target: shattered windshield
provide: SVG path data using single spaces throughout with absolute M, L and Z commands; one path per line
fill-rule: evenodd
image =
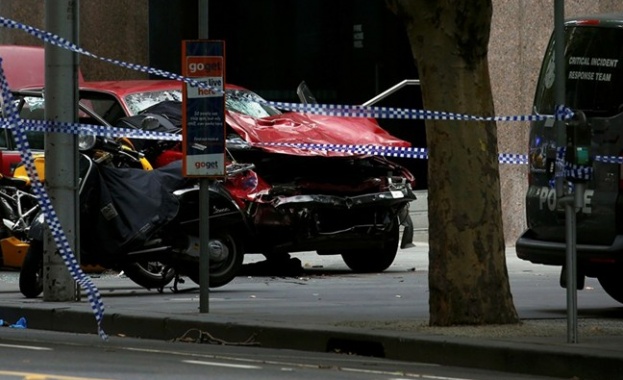
M 45 104 L 44 98 L 40 97 L 28 96 L 16 100 L 18 107 L 20 111 L 20 117 L 27 119 L 43 119 L 43 115 Z
M 244 114 L 255 118 L 259 118 L 281 114 L 281 112 L 275 108 L 264 104 L 259 103 L 265 100 L 252 91 L 236 89 L 232 90 L 230 89 L 226 91 L 226 98 L 225 103 L 226 109 L 232 111 Z M 136 93 L 125 96 L 125 100 L 132 115 L 136 115 L 148 108 L 158 103 L 169 100 L 182 102 L 182 90 L 165 90 L 159 91 Z
M 265 101 L 260 96 L 250 91 L 240 90 L 226 90 L 226 109 L 232 111 L 244 114 L 255 118 L 259 118 L 281 114 L 281 112 L 275 108 L 264 104 L 258 103 Z
M 124 97 L 126 103 L 132 116 L 136 115 L 145 109 L 164 101 L 182 101 L 182 90 L 163 90 L 161 91 L 144 92 L 131 94 Z

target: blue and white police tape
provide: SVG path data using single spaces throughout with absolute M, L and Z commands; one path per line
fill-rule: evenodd
M 253 144 L 257 146 L 285 147 L 305 150 L 328 151 L 344 153 L 349 153 L 365 155 L 377 155 L 406 158 L 416 158 L 427 159 L 426 148 L 400 147 L 373 145 L 330 144 L 308 143 L 286 143 L 264 142 Z
M 328 144 L 291 143 L 273 143 L 267 142 L 265 143 L 257 143 L 256 146 L 280 146 L 308 150 L 330 151 L 344 153 L 351 153 L 402 158 L 427 159 L 428 157 L 426 148 L 410 147 L 395 147 L 387 146 L 365 145 Z M 527 156 L 518 154 L 510 154 L 507 153 L 499 155 L 499 162 L 507 164 L 527 164 Z
M 305 150 L 309 150 L 332 151 L 336 152 L 386 156 L 391 157 L 421 159 L 428 159 L 427 149 L 419 147 L 395 147 L 389 146 L 367 145 L 331 144 L 297 143 L 286 143 L 262 142 L 254 144 L 257 146 L 271 146 L 278 147 L 280 146 Z M 503 164 L 528 164 L 528 156 L 523 154 L 501 153 L 499 156 L 499 162 Z M 611 164 L 623 164 L 623 157 L 619 156 L 609 156 L 597 155 L 593 157 L 593 161 Z M 586 168 L 575 167 L 567 168 L 569 175 L 575 175 L 579 178 L 585 178 L 587 174 Z M 564 168 L 564 148 L 561 149 L 563 157 L 559 161 Z M 564 175 L 564 171 L 560 172 Z
M 15 142 L 21 158 L 25 165 L 30 178 L 32 179 L 33 191 L 37 197 L 38 201 L 45 216 L 46 221 L 59 252 L 73 279 L 86 291 L 88 300 L 95 315 L 99 335 L 104 339 L 108 339 L 102 327 L 104 311 L 104 306 L 98 289 L 89 277 L 85 275 L 77 261 L 65 234 L 52 204 L 39 178 L 35 168 L 34 161 L 26 135 L 23 129 L 23 123 L 19 116 L 12 94 L 5 79 L 1 57 L 0 59 L 0 88 L 2 96 L 2 110 L 12 128 Z
M 250 100 L 280 109 L 322 115 L 348 117 L 359 117 L 383 119 L 439 120 L 486 121 L 534 121 L 554 118 L 565 120 L 571 118 L 573 113 L 570 109 L 560 106 L 554 115 L 485 116 L 476 116 L 449 112 L 406 109 L 387 107 L 376 107 L 349 105 L 305 104 L 268 101 L 261 99 L 238 96 L 239 99 Z M 209 85 L 205 82 L 170 72 L 124 61 L 98 56 L 59 36 L 0 16 L 0 27 L 22 30 L 44 42 L 96 59 L 129 69 L 183 82 L 195 87 L 208 89 L 218 94 L 223 94 L 223 90 Z
M 601 163 L 618 164 L 623 164 L 623 157 L 619 156 L 607 156 L 597 155 L 594 157 L 594 161 L 603 162 Z
M 144 131 L 139 129 L 123 128 L 64 122 L 52 122 L 45 120 L 38 120 L 20 119 L 23 131 L 32 132 L 44 132 L 67 133 L 86 135 L 96 135 L 114 138 L 119 137 L 173 141 L 182 141 L 182 135 L 163 132 Z M 401 158 L 427 159 L 427 149 L 414 147 L 397 147 L 373 145 L 327 144 L 305 143 L 282 143 L 263 142 L 254 144 L 258 146 L 280 146 L 308 150 L 332 151 L 360 155 L 376 155 Z M 500 155 L 500 163 L 509 164 L 527 164 L 527 159 L 526 155 L 504 153 Z M 12 126 L 9 120 L 5 118 L 0 118 L 0 128 L 11 128 Z
M 146 131 L 137 129 L 64 122 L 52 122 L 45 120 L 38 120 L 20 119 L 23 131 L 67 133 L 86 135 L 95 135 L 113 138 L 120 137 L 169 141 L 182 141 L 182 135 L 164 132 Z M 339 144 L 295 143 L 260 142 L 253 145 L 260 146 L 280 146 L 299 149 L 310 150 L 330 151 L 357 154 L 376 155 L 400 158 L 428 159 L 427 148 L 411 147 L 400 147 L 369 145 Z M 503 153 L 499 155 L 499 162 L 503 164 L 516 164 L 523 165 L 528 163 L 528 156 L 520 154 Z M 616 164 L 623 164 L 623 156 L 609 156 L 597 155 L 592 159 L 597 162 Z M 0 118 L 0 128 L 11 128 L 11 124 L 7 118 Z M 582 170 L 576 174 L 580 177 L 586 176 L 586 170 Z M 577 172 L 579 168 L 568 169 Z M 564 165 L 562 156 L 560 163 Z M 569 175 L 575 175 L 572 171 Z
M 152 68 L 137 64 L 129 63 L 117 60 L 98 56 L 90 52 L 83 49 L 74 43 L 64 38 L 49 32 L 44 31 L 40 29 L 20 23 L 16 21 L 0 16 L 0 27 L 21 30 L 47 43 L 96 59 L 137 71 L 156 75 L 167 78 L 186 82 L 193 86 L 197 87 L 215 89 L 202 82 L 176 74 L 162 70 Z
M 564 176 L 569 179 L 587 181 L 591 180 L 594 172 L 592 166 L 579 165 L 570 163 L 569 162 L 565 162 Z
M 297 112 L 331 116 L 385 119 L 433 120 L 464 121 L 539 121 L 555 118 L 553 119 L 567 120 L 573 117 L 573 111 L 563 106 L 559 106 L 555 115 L 542 115 L 538 114 L 511 116 L 492 116 L 488 117 L 454 113 L 448 112 L 386 107 L 355 106 L 349 105 L 313 104 L 304 104 L 255 100 L 256 102 L 268 105 L 279 109 Z
M 20 119 L 23 130 L 29 132 L 40 132 L 67 133 L 81 135 L 94 135 L 111 138 L 120 137 L 157 140 L 166 141 L 182 141 L 182 135 L 164 132 L 151 131 L 129 128 L 121 128 L 89 124 L 64 122 L 53 122 L 46 120 Z M 10 121 L 5 118 L 0 118 L 0 128 L 12 128 Z

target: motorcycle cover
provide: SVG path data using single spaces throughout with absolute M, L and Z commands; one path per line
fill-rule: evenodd
M 81 209 L 81 248 L 88 255 L 91 251 L 99 257 L 106 255 L 119 255 L 139 248 L 159 229 L 175 218 L 179 208 L 179 201 L 173 194 L 173 190 L 185 187 L 187 180 L 182 175 L 180 162 L 176 162 L 163 168 L 151 171 L 132 168 L 120 168 L 94 165 L 92 173 L 88 176 L 88 180 L 80 195 Z
M 167 100 L 156 104 L 141 111 L 140 115 L 159 115 L 167 119 L 172 125 L 164 126 L 163 131 L 174 133 L 178 132 L 182 127 L 182 108 L 181 110 L 182 102 L 179 101 Z
M 163 101 L 152 106 L 144 110 L 138 115 L 124 117 L 118 120 L 116 126 L 123 128 L 132 128 L 141 129 L 152 132 L 180 133 L 182 128 L 181 102 L 175 101 Z M 132 141 L 138 151 L 146 151 L 158 146 L 161 142 L 152 140 L 136 139 Z M 143 125 L 143 120 L 148 117 L 155 118 L 159 123 L 152 125 Z M 170 145 L 177 144 L 171 142 Z

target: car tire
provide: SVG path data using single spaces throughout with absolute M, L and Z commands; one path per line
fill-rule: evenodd
M 225 230 L 215 231 L 210 233 L 210 244 L 220 244 L 226 251 L 221 260 L 210 259 L 209 278 L 209 287 L 214 288 L 224 286 L 230 282 L 240 273 L 244 258 L 244 251 L 242 243 L 234 234 Z M 200 275 L 198 264 L 194 269 L 188 273 L 188 277 L 199 286 L 200 282 Z
M 37 298 L 43 291 L 43 242 L 35 240 L 33 240 L 30 244 L 20 270 L 19 281 L 19 288 L 21 293 L 27 298 Z
M 351 270 L 358 273 L 379 273 L 389 268 L 394 261 L 397 253 L 400 239 L 399 224 L 397 220 L 392 225 L 389 231 L 384 235 L 385 241 L 384 247 L 380 249 L 355 249 L 341 252 L 342 259 Z
M 600 284 L 606 293 L 615 300 L 619 302 L 619 303 L 623 303 L 623 281 L 619 273 L 611 272 L 606 274 L 602 274 L 598 276 L 598 280 Z

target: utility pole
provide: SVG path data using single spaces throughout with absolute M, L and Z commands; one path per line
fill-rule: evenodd
M 79 233 L 78 228 L 78 210 L 77 139 L 76 135 L 67 133 L 53 133 L 45 132 L 45 181 L 48 193 L 66 236 L 77 257 Z M 78 114 L 78 55 L 68 50 L 45 43 L 45 118 L 50 122 L 76 122 Z M 45 232 L 43 266 L 43 301 L 72 301 L 77 299 L 78 292 L 74 281 L 57 249 L 49 229 Z M 79 33 L 79 0 L 56 0 L 54 1 L 45 1 L 45 29 L 50 32 L 77 44 Z

